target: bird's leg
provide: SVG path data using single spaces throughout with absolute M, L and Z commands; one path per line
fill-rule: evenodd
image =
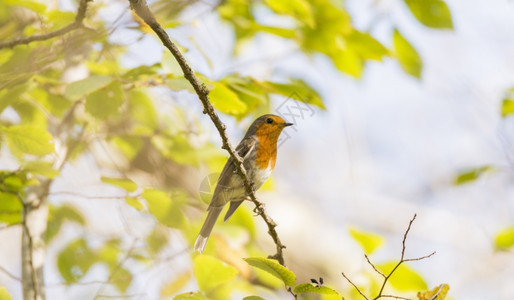
M 261 202 L 258 202 L 253 210 L 253 212 L 257 215 L 255 216 L 261 215 L 265 213 L 265 204 Z

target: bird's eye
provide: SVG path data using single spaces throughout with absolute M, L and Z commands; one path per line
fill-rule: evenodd
M 268 124 L 272 124 L 273 123 L 273 119 L 271 118 L 267 118 L 266 121 Z

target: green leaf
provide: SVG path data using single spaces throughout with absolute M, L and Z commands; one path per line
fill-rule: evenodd
M 23 170 L 27 172 L 44 176 L 48 178 L 54 178 L 59 175 L 59 171 L 54 169 L 52 164 L 51 162 L 39 161 L 30 161 L 23 166 Z
M 96 117 L 100 119 L 104 119 L 117 112 L 124 100 L 124 93 L 123 88 L 121 82 L 115 81 L 107 86 L 97 90 L 89 94 L 86 99 L 86 103 L 85 107 L 87 112 Z
M 305 283 L 303 284 L 298 285 L 294 288 L 294 292 L 297 294 L 307 293 L 308 292 L 320 294 L 336 295 L 340 294 L 338 292 L 334 290 L 324 286 L 319 287 L 310 283 Z
M 125 293 L 132 282 L 133 276 L 131 272 L 126 269 L 122 267 L 117 267 L 119 268 L 113 268 L 111 271 L 111 275 L 110 277 L 112 282 L 120 292 Z
M 197 292 L 188 292 L 177 295 L 172 299 L 174 300 L 210 300 L 199 293 Z
M 399 62 L 404 72 L 408 74 L 417 78 L 421 78 L 421 74 L 423 66 L 421 58 L 414 47 L 401 35 L 399 31 L 395 29 L 393 37 L 393 42 L 396 55 Z
M 158 122 L 158 117 L 157 112 L 155 108 L 154 103 L 148 95 L 144 90 L 133 89 L 129 92 L 128 96 L 129 110 L 131 115 L 138 124 L 144 125 L 153 131 L 157 128 Z
M 279 264 L 277 261 L 269 259 L 257 257 L 243 259 L 250 265 L 265 271 L 283 281 L 286 286 L 294 286 L 296 279 L 296 277 L 294 273 L 285 267 Z
M 169 239 L 166 231 L 161 227 L 156 227 L 156 229 L 149 234 L 146 239 L 146 244 L 147 242 L 148 247 L 147 249 L 150 255 L 150 256 L 154 256 L 160 252 L 167 244 Z
M 504 99 L 502 103 L 501 113 L 502 117 L 505 117 L 514 114 L 514 99 Z
M 137 210 L 141 211 L 144 207 L 142 203 L 141 203 L 139 199 L 132 197 L 128 197 L 124 200 L 126 200 L 127 204 L 133 207 Z
M 251 295 L 253 296 L 247 296 L 242 299 L 243 300 L 265 300 L 264 298 L 257 296 Z
M 36 155 L 40 156 L 52 153 L 54 152 L 54 148 L 52 136 L 45 129 L 34 126 L 26 125 L 14 125 L 0 130 L 5 134 L 9 147 L 13 153 L 23 153 Z
M 57 261 L 58 269 L 64 280 L 68 283 L 76 282 L 86 275 L 86 274 L 95 261 L 96 255 L 88 246 L 84 239 L 77 239 L 69 244 L 58 254 Z
M 0 222 L 8 225 L 17 224 L 21 222 L 22 217 L 21 212 L 23 208 L 21 201 L 15 194 L 9 193 L 0 192 Z
M 444 1 L 440 0 L 404 0 L 414 16 L 418 19 L 419 22 L 428 27 L 439 29 L 452 29 L 453 27 L 452 19 L 450 11 L 448 7 Z
M 138 185 L 131 180 L 127 178 L 119 178 L 101 177 L 101 181 L 105 183 L 119 187 L 127 191 L 128 192 L 132 192 L 136 191 Z
M 227 114 L 236 115 L 243 114 L 247 109 L 247 105 L 239 99 L 236 93 L 229 89 L 224 83 L 216 82 L 213 89 L 209 92 L 209 97 L 213 106 L 218 110 L 222 112 Z
M 312 10 L 309 1 L 305 0 L 294 0 L 284 1 L 266 0 L 265 2 L 271 9 L 277 13 L 290 15 L 296 18 L 299 22 L 304 22 L 311 28 L 315 26 L 315 22 Z
M 43 4 L 35 1 L 27 0 L 5 0 L 3 1 L 7 4 L 21 6 L 29 9 L 39 14 L 43 14 L 46 10 L 46 6 Z
M 194 274 L 199 286 L 200 290 L 208 293 L 212 291 L 222 285 L 230 282 L 234 280 L 237 275 L 238 271 L 234 267 L 225 264 L 219 260 L 211 256 L 203 255 L 199 255 L 194 258 L 193 262 L 194 266 L 193 265 Z
M 496 249 L 499 250 L 506 250 L 513 247 L 514 245 L 514 226 L 510 226 L 498 232 L 495 238 L 494 244 Z
M 0 300 L 12 300 L 12 299 L 10 295 L 7 291 L 5 287 L 1 286 L 0 287 Z
M 501 113 L 502 117 L 505 117 L 514 114 L 514 88 L 511 88 L 506 94 L 504 99 L 502 103 Z
M 445 299 L 450 288 L 448 284 L 441 284 L 430 291 L 420 292 L 416 293 L 419 300 L 443 300 Z
M 456 185 L 460 185 L 472 182 L 479 178 L 481 175 L 487 172 L 494 170 L 495 169 L 491 166 L 484 166 L 476 168 L 475 168 L 461 172 L 458 174 L 454 180 L 454 184 Z
M 186 221 L 184 216 L 180 209 L 178 203 L 174 203 L 167 193 L 159 190 L 151 189 L 146 189 L 141 196 L 147 201 L 149 212 L 161 223 L 170 227 L 177 228 L 182 227 Z
M 427 289 L 427 285 L 423 278 L 407 264 L 404 263 L 399 266 L 391 276 L 388 282 L 389 282 L 391 286 L 399 291 L 418 291 Z M 397 265 L 397 262 L 394 261 L 382 264 L 375 266 L 384 274 L 389 274 L 393 268 Z
M 365 60 L 376 60 L 381 61 L 383 57 L 389 54 L 388 50 L 379 42 L 368 33 L 364 33 L 354 30 L 351 34 L 345 37 L 347 48 L 354 52 L 361 58 Z
M 351 235 L 361 246 L 366 254 L 371 254 L 384 243 L 384 239 L 382 236 L 369 232 L 364 231 L 356 228 L 354 227 L 349 230 Z
M 268 89 L 270 93 L 278 94 L 287 97 L 291 97 L 292 99 L 316 106 L 322 109 L 326 109 L 320 95 L 311 87 L 304 81 L 300 79 L 290 79 L 290 83 L 280 83 L 272 82 L 268 81 L 263 83 L 266 89 Z
M 99 75 L 94 75 L 87 78 L 77 81 L 71 83 L 67 86 L 64 94 L 66 98 L 74 101 L 79 99 L 85 96 L 106 86 L 112 82 L 113 78 L 109 76 Z
M 185 272 L 174 276 L 174 277 L 172 281 L 166 284 L 161 287 L 161 296 L 162 298 L 166 298 L 170 297 L 178 292 L 191 280 L 192 274 L 189 272 Z
M 343 72 L 348 74 L 356 78 L 361 78 L 364 68 L 364 62 L 353 50 L 348 49 L 344 50 L 341 50 L 337 56 L 331 56 L 332 61 L 333 61 L 336 68 Z
M 83 217 L 80 212 L 70 205 L 64 204 L 60 206 L 55 206 L 50 203 L 49 209 L 49 213 L 47 223 L 46 237 L 46 241 L 49 242 L 57 235 L 65 221 L 69 221 L 83 225 L 85 225 L 85 221 Z

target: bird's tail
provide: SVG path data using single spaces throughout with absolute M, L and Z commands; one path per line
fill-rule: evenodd
M 213 206 L 209 208 L 208 214 L 194 245 L 194 249 L 200 253 L 204 251 L 207 241 L 216 222 L 224 206 L 218 207 Z

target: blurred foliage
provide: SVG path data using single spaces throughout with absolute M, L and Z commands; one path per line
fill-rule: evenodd
M 361 230 L 356 228 L 350 228 L 350 233 L 353 238 L 358 242 L 363 249 L 366 254 L 371 254 L 384 243 L 384 238 L 379 235 Z
M 117 188 L 122 195 L 122 205 L 154 220 L 154 226 L 136 248 L 127 246 L 125 235 L 100 237 L 88 231 L 89 220 L 81 210 L 66 201 L 53 203 L 54 198 L 50 197 L 46 236 L 47 243 L 56 243 L 64 226 L 74 226 L 80 228 L 60 249 L 54 262 L 65 284 L 73 284 L 82 281 L 94 266 L 101 266 L 108 274 L 106 284 L 113 286 L 122 295 L 128 292 L 135 275 L 135 265 L 146 267 L 158 262 L 165 251 L 180 240 L 192 244 L 202 221 L 190 211 L 195 207 L 205 208 L 194 183 L 184 182 L 185 174 L 220 171 L 227 157 L 208 137 L 198 118 L 187 104 L 160 97 L 163 93 L 175 99 L 194 92 L 171 55 L 164 50 L 161 63 L 128 67 L 122 64 L 128 46 L 110 39 L 110 33 L 122 27 L 143 36 L 151 31 L 139 18 L 127 23 L 104 19 L 99 12 L 107 3 L 94 1 L 89 4 L 85 26 L 61 37 L 0 50 L 0 147 L 12 156 L 16 170 L 0 171 L 0 224 L 6 226 L 18 224 L 22 221 L 23 201 L 27 187 L 40 184 L 41 179 L 59 180 L 62 175 L 56 164 L 62 146 L 71 150 L 66 156 L 68 163 L 78 159 L 94 159 L 104 174 L 100 179 L 105 186 Z M 304 55 L 326 56 L 337 70 L 360 79 L 367 63 L 396 58 L 406 74 L 421 79 L 423 60 L 411 42 L 391 24 L 392 41 L 382 41 L 374 37 L 372 30 L 362 30 L 355 27 L 343 1 L 318 0 L 270 1 L 221 0 L 209 11 L 231 27 L 235 36 L 234 55 L 244 50 L 244 45 L 260 34 L 271 35 L 293 42 Z M 296 273 L 263 256 L 267 256 L 257 242 L 259 232 L 249 209 L 242 206 L 226 224 L 221 221 L 214 231 L 204 255 L 191 254 L 192 270 L 179 273 L 162 284 L 161 297 L 179 299 L 228 299 L 234 291 L 245 293 L 248 299 L 263 299 L 254 295 L 263 291 L 283 291 L 287 285 L 302 299 L 322 298 L 360 295 L 312 283 L 296 283 Z M 239 121 L 272 111 L 274 98 L 299 100 L 318 109 L 326 109 L 318 91 L 302 78 L 288 75 L 257 78 L 229 72 L 216 79 L 197 73 L 210 90 L 210 98 L 216 110 Z M 28 0 L 20 1 L 0 0 L 0 41 L 47 33 L 73 23 L 76 13 L 57 9 L 51 3 Z M 405 0 L 405 4 L 420 23 L 431 28 L 452 29 L 451 15 L 445 3 L 439 0 Z M 150 5 L 165 28 L 176 28 L 191 21 L 181 12 L 194 9 L 197 1 L 178 1 L 158 0 Z M 391 286 L 397 290 L 417 291 L 427 289 L 423 278 L 408 266 L 403 266 L 391 281 Z M 350 232 L 366 253 L 371 254 L 384 242 L 381 236 L 353 228 Z M 363 271 L 369 281 L 366 289 L 376 291 L 381 279 Z M 286 26 L 262 23 L 262 14 L 285 21 Z M 131 179 L 134 173 L 148 175 L 152 184 L 148 186 Z M 98 152 L 98 145 L 117 159 L 107 163 Z M 503 116 L 511 114 L 512 104 L 503 102 Z M 197 283 L 198 291 L 186 292 L 192 281 Z M 10 299 L 4 288 L 0 288 L 0 299 Z M 381 266 L 385 271 L 392 263 L 386 263 Z
M 418 292 L 417 296 L 419 300 L 443 300 L 445 299 L 450 287 L 449 286 L 448 284 L 442 284 L 429 291 L 422 292 Z
M 460 172 L 456 177 L 454 180 L 454 184 L 456 185 L 460 185 L 472 182 L 476 180 L 482 175 L 485 173 L 490 172 L 494 170 L 494 167 L 490 166 L 482 166 L 480 167 L 474 168 Z
M 496 249 L 501 250 L 506 250 L 510 249 L 514 247 L 514 226 L 510 226 L 498 232 L 495 238 L 494 244 Z
M 7 291 L 5 287 L 0 286 L 0 300 L 10 300 L 12 299 L 8 292 Z

